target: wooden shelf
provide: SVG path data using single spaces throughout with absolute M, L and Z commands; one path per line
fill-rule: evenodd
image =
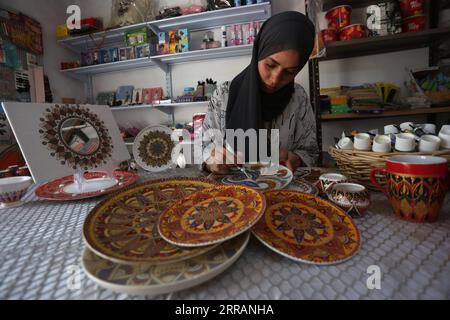
M 346 41 L 339 41 L 326 45 L 327 52 L 326 57 L 320 58 L 321 61 L 347 58 L 352 57 L 370 55 L 390 52 L 414 49 L 423 47 L 427 47 L 432 44 L 437 43 L 440 41 L 450 39 L 450 28 L 440 28 L 430 29 L 418 32 L 401 33 L 399 34 L 375 37 L 371 37 Z
M 353 113 L 337 114 L 321 114 L 321 120 L 324 121 L 342 120 L 379 118 L 394 117 L 413 115 L 435 114 L 440 113 L 450 113 L 450 105 L 449 107 L 427 108 L 409 109 L 405 110 L 391 111 L 387 111 L 380 114 L 357 114 Z

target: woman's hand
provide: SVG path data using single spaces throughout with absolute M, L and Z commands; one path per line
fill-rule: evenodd
M 281 148 L 280 153 L 280 164 L 285 165 L 294 173 L 297 168 L 301 166 L 302 162 L 300 157 L 294 153 L 290 151 Z
M 230 167 L 236 166 L 237 162 L 237 158 L 233 154 L 229 152 L 224 148 L 220 147 L 216 147 L 211 153 L 211 157 L 206 160 L 206 167 L 210 172 L 220 174 L 224 174 L 228 173 Z

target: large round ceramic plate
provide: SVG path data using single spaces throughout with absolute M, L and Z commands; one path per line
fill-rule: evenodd
M 206 253 L 188 260 L 162 265 L 155 265 L 147 264 L 135 266 L 121 265 L 99 257 L 86 248 L 83 255 L 82 262 L 83 267 L 89 278 L 102 287 L 116 292 L 137 295 L 158 295 L 183 290 L 200 284 L 216 276 L 227 269 L 240 257 L 247 245 L 249 238 L 249 232 L 223 243 Z
M 319 190 L 316 186 L 309 182 L 303 179 L 295 178 L 289 185 L 287 189 L 301 192 L 309 194 L 316 196 L 319 194 Z
M 189 249 L 176 247 L 163 240 L 157 232 L 157 222 L 161 213 L 173 203 L 197 191 L 214 186 L 210 181 L 192 178 L 176 178 L 172 179 L 151 180 L 127 189 L 108 198 L 101 202 L 90 212 L 85 221 L 83 229 L 84 240 L 89 248 L 97 255 L 117 263 L 128 264 L 150 263 L 159 264 L 188 259 L 212 249 L 211 247 Z
M 88 172 L 84 173 L 84 178 L 86 179 L 85 192 L 78 192 L 75 186 L 73 175 L 67 176 L 44 184 L 36 189 L 35 194 L 40 198 L 48 200 L 62 201 L 77 200 L 85 199 L 100 196 L 114 192 L 131 185 L 135 183 L 139 178 L 136 173 L 127 171 L 114 171 L 113 173 L 114 179 L 108 177 L 105 172 Z
M 352 219 L 341 209 L 327 201 L 314 196 L 294 191 L 282 190 L 284 191 L 273 191 L 265 193 L 267 204 L 267 208 L 263 218 L 252 228 L 253 233 L 260 241 L 271 249 L 284 256 L 297 261 L 313 264 L 326 265 L 339 263 L 351 258 L 360 248 L 360 234 Z
M 287 167 L 280 165 L 277 170 L 275 174 L 267 175 L 261 175 L 259 167 L 249 167 L 245 169 L 247 175 L 243 172 L 234 168 L 231 173 L 226 175 L 212 175 L 211 178 L 216 181 L 220 182 L 227 185 L 241 185 L 248 186 L 253 188 L 264 192 L 272 190 L 279 190 L 284 188 L 289 185 L 293 177 L 292 173 Z
M 217 186 L 197 192 L 174 204 L 161 215 L 158 224 L 158 230 L 162 238 L 174 245 L 192 247 L 209 245 L 222 242 L 232 238 L 246 231 L 254 225 L 263 214 L 265 207 L 265 199 L 263 194 L 249 187 L 236 185 L 234 186 Z
M 163 171 L 171 167 L 172 161 L 172 151 L 175 145 L 171 138 L 172 131 L 170 128 L 158 125 L 145 127 L 135 138 L 133 146 L 133 155 L 137 164 L 145 170 L 155 172 Z

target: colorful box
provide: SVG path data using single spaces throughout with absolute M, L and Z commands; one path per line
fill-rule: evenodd
M 119 49 L 119 57 L 120 61 L 135 59 L 135 54 L 134 47 L 124 47 Z
M 84 66 L 89 66 L 93 64 L 93 61 L 92 52 L 88 51 L 90 52 L 82 52 L 81 55 L 81 65 Z
M 136 58 L 140 58 L 149 57 L 150 53 L 150 48 L 149 44 L 144 44 L 146 45 L 136 46 L 135 48 L 135 52 Z
M 118 49 L 116 48 L 106 48 L 100 50 L 100 63 L 109 63 L 119 61 L 118 53 Z
M 178 31 L 174 30 L 175 31 L 169 31 L 169 52 L 170 54 L 175 53 L 177 53 L 177 48 L 179 41 L 178 35 Z
M 143 100 L 142 93 L 143 93 L 143 89 L 139 88 L 138 89 L 134 89 L 133 92 L 132 104 L 142 104 Z
M 134 29 L 129 31 L 125 33 L 125 41 L 128 47 L 129 46 L 135 46 L 142 45 L 148 43 L 148 38 L 146 26 L 142 28 Z

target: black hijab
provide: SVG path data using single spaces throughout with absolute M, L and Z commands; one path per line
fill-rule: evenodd
M 294 11 L 287 11 L 273 16 L 264 23 L 255 41 L 250 65 L 237 76 L 231 82 L 226 114 L 226 129 L 264 129 L 264 121 L 269 121 L 275 118 L 283 112 L 290 100 L 294 91 L 294 81 L 272 94 L 265 93 L 260 88 L 260 78 L 258 70 L 258 61 L 278 52 L 294 49 L 300 53 L 300 62 L 298 72 L 305 66 L 313 49 L 315 36 L 315 28 L 313 24 L 304 14 Z

